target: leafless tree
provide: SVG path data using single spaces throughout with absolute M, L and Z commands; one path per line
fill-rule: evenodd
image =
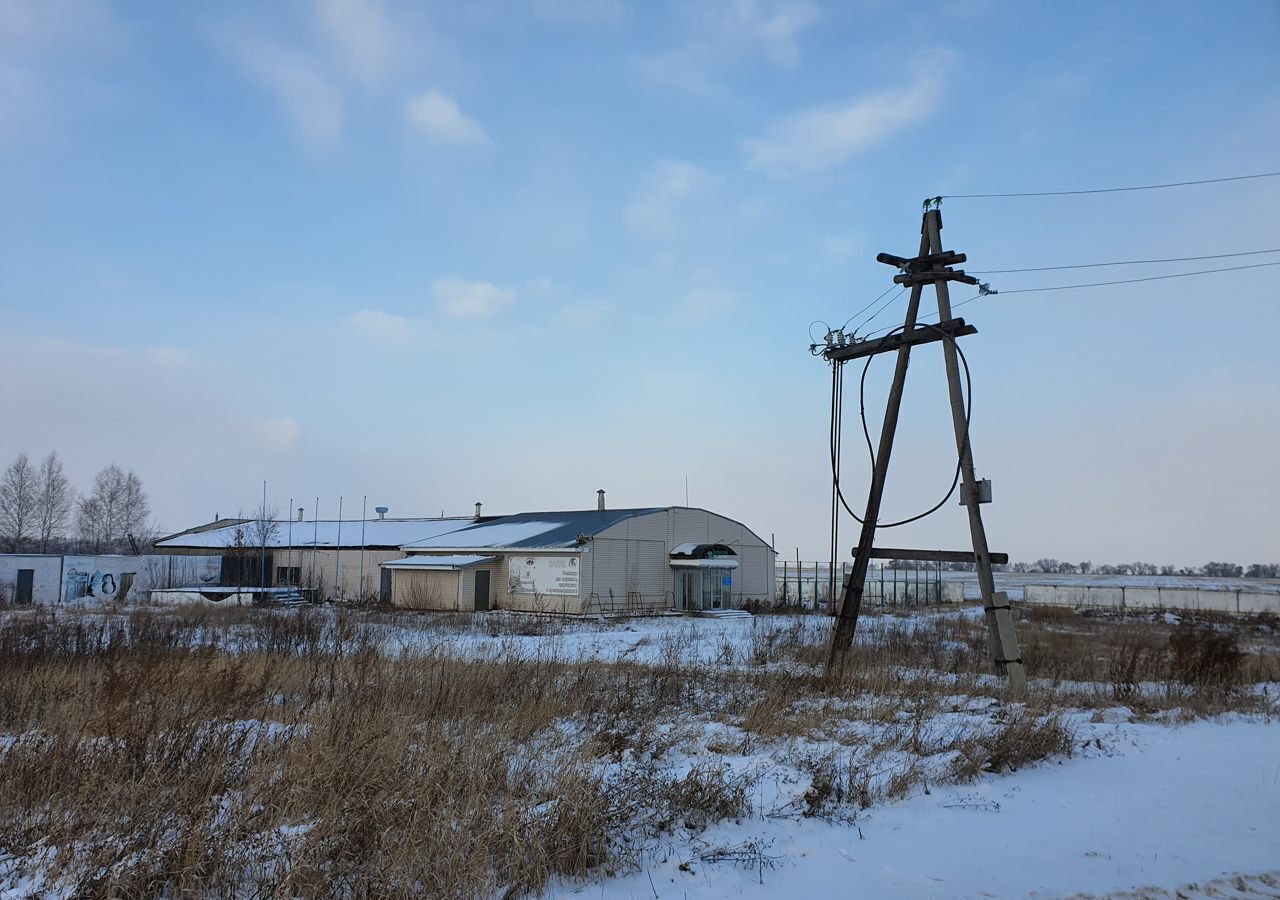
M 26 453 L 20 453 L 5 471 L 0 481 L 0 541 L 12 552 L 19 552 L 33 533 L 36 523 L 37 496 L 36 491 L 36 474 Z
M 140 480 L 133 471 L 126 472 L 113 462 L 95 476 L 92 492 L 80 500 L 76 515 L 77 527 L 81 540 L 89 551 L 98 553 L 114 549 L 142 549 L 136 546 L 139 536 L 147 537 L 151 530 L 148 525 L 150 513 L 149 503 Z
M 56 452 L 50 452 L 41 464 L 36 477 L 36 526 L 39 552 L 47 554 L 54 539 L 62 536 L 75 504 L 75 492 L 64 475 L 61 461 Z
M 271 554 L 281 529 L 278 507 L 261 504 L 248 516 L 241 510 L 236 517 L 240 521 L 227 533 L 223 542 L 225 549 L 223 563 L 224 579 L 243 586 L 266 586 L 272 583 Z

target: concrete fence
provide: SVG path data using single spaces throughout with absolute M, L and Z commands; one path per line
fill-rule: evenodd
M 1029 603 L 1120 608 L 1158 608 L 1219 611 L 1235 613 L 1255 613 L 1268 612 L 1280 614 L 1280 592 L 1248 589 L 1143 586 L 1139 587 L 1075 585 L 1027 584 L 1024 588 L 1024 600 Z

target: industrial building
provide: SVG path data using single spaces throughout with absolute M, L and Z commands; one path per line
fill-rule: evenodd
M 596 509 L 481 516 L 446 518 L 279 522 L 261 530 L 253 520 L 215 523 L 162 539 L 156 546 L 157 553 L 221 555 L 224 583 L 297 586 L 319 598 L 379 598 L 398 607 L 443 610 L 511 609 L 569 614 L 736 609 L 748 601 L 769 602 L 773 592 L 775 551 L 743 523 L 706 510 L 686 507 L 605 509 L 602 491 Z

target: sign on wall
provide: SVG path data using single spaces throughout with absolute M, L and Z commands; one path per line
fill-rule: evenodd
M 512 555 L 509 559 L 509 594 L 538 594 L 554 596 L 577 596 L 579 592 L 579 556 Z

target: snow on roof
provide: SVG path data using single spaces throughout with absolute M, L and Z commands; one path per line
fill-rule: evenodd
M 479 522 L 457 530 L 407 543 L 401 548 L 409 551 L 436 549 L 556 549 L 578 547 L 578 535 L 592 536 L 629 518 L 661 511 L 661 507 L 630 509 L 521 513 L 486 522 Z
M 440 556 L 424 555 L 418 555 L 390 561 L 381 564 L 383 568 L 402 569 L 449 570 L 469 567 L 478 564 L 497 561 L 499 557 L 474 555 L 444 555 Z
M 300 547 L 398 547 L 461 529 L 475 522 L 473 517 L 389 519 L 360 520 L 284 521 L 275 523 L 275 533 L 268 538 L 267 546 L 271 548 Z M 160 541 L 155 546 L 163 548 L 229 549 L 238 546 L 258 546 L 256 521 L 249 522 L 199 532 L 178 534 Z M 239 545 L 236 538 L 238 528 L 241 532 Z

